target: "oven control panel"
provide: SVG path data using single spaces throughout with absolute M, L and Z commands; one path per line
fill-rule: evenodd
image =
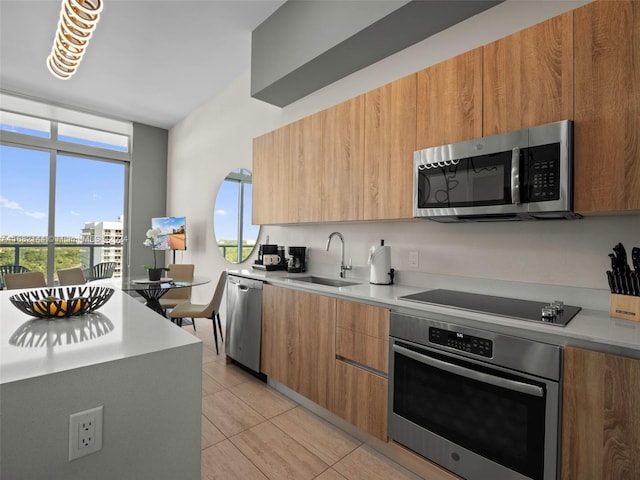
M 491 340 L 465 334 L 459 332 L 442 329 L 434 327 L 429 327 L 429 341 L 436 344 L 490 358 L 493 356 L 493 341 Z

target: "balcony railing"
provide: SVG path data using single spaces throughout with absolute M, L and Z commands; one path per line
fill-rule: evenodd
M 119 245 L 115 246 L 111 243 L 100 244 L 92 243 L 58 243 L 54 245 L 54 272 L 48 272 L 48 243 L 0 243 L 0 265 L 21 265 L 32 271 L 40 271 L 44 273 L 49 285 L 57 285 L 57 275 L 56 270 L 64 268 L 79 267 L 86 271 L 96 264 L 106 260 L 102 258 L 98 249 L 107 248 L 111 249 L 124 247 Z M 121 276 L 122 266 L 121 255 L 115 260 L 108 260 L 118 262 L 114 276 Z

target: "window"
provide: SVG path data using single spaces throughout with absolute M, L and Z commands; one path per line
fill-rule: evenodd
M 9 112 L 0 111 L 0 130 L 8 132 L 12 132 L 44 138 L 51 138 L 51 123 L 50 121 Z
M 0 92 L 4 104 L 36 112 L 53 111 L 58 117 L 50 120 L 14 112 L 0 111 L 0 264 L 20 264 L 31 270 L 44 272 L 51 286 L 55 283 L 57 269 L 76 266 L 87 269 L 99 262 L 116 260 L 120 263 L 116 271 L 118 276 L 123 270 L 122 261 L 126 230 L 124 224 L 129 165 L 130 125 L 115 121 L 53 107 L 48 108 L 35 102 L 12 97 Z M 78 120 L 87 120 L 88 127 L 75 126 Z M 100 130 L 103 124 L 111 130 Z M 72 122 L 58 122 L 61 118 Z

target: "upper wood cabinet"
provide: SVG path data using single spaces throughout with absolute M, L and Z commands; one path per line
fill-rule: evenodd
M 290 217 L 288 198 L 289 191 L 287 187 L 290 183 L 290 148 L 289 143 L 290 127 L 286 126 L 253 139 L 253 161 L 252 174 L 253 178 L 252 199 L 252 224 L 277 223 L 289 223 Z
M 417 73 L 417 150 L 480 137 L 482 136 L 482 48 L 478 48 L 435 65 Z
M 584 213 L 602 213 L 622 211 L 640 211 L 640 1 L 596 1 L 574 11 L 575 19 L 575 129 L 574 148 L 575 178 L 574 200 L 576 212 Z
M 288 191 L 289 221 L 293 223 L 312 222 L 322 221 L 322 184 L 321 180 L 323 168 L 322 163 L 317 157 L 317 147 L 314 139 L 321 137 L 321 114 L 315 114 L 295 122 L 289 126 L 289 140 L 291 153 L 289 170 L 290 174 L 290 179 L 286 187 Z
M 365 94 L 365 124 L 364 183 L 364 220 L 408 219 L 413 217 L 412 199 L 413 195 L 413 154 L 416 149 L 416 74 L 405 77 Z
M 640 478 L 640 361 L 623 357 L 569 347 L 565 349 L 564 362 L 562 440 L 562 480 L 612 480 Z
M 483 75 L 483 135 L 488 136 L 537 125 L 573 118 L 573 82 L 574 78 L 573 61 L 573 12 L 568 12 L 484 46 Z
M 321 175 L 315 179 L 321 181 L 322 221 L 338 221 L 363 220 L 363 188 L 362 175 L 364 164 L 364 96 L 359 96 L 322 111 L 315 115 L 318 128 L 313 130 L 313 144 L 316 150 L 311 154 L 311 161 L 316 162 L 321 170 Z

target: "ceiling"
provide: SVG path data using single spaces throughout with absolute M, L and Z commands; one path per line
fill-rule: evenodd
M 218 94 L 236 78 L 250 68 L 251 32 L 283 4 L 285 0 L 106 0 L 97 26 L 75 75 L 68 80 L 59 80 L 50 73 L 46 65 L 46 59 L 50 52 L 59 16 L 60 0 L 0 0 L 0 89 L 60 104 L 167 129 L 173 126 L 208 99 Z

